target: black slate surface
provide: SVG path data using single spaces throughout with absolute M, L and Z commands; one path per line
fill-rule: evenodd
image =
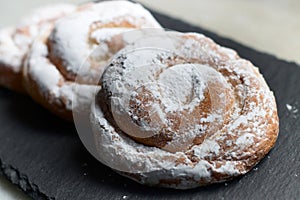
M 12 182 L 17 185 L 29 195 L 35 199 L 69 199 L 73 200 L 96 199 L 205 199 L 296 199 L 300 199 L 300 78 L 300 66 L 277 59 L 272 56 L 258 52 L 230 40 L 225 39 L 205 30 L 165 16 L 157 13 L 153 13 L 164 27 L 184 32 L 191 31 L 203 33 L 209 36 L 222 45 L 236 49 L 241 56 L 250 60 L 259 67 L 277 98 L 280 121 L 280 134 L 275 147 L 270 153 L 256 168 L 246 175 L 229 182 L 191 190 L 183 191 L 145 187 L 117 174 L 97 161 L 85 150 L 78 137 L 74 126 L 58 119 L 31 101 L 28 97 L 13 93 L 4 89 L 0 89 L 0 160 L 2 173 Z M 286 103 L 294 106 L 294 110 L 287 110 Z M 299 112 L 295 112 L 297 107 Z

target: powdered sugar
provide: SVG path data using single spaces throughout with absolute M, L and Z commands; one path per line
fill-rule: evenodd
M 18 81 L 22 81 L 15 77 L 20 77 L 23 65 L 23 60 L 25 55 L 28 51 L 31 44 L 37 35 L 42 31 L 46 30 L 53 24 L 55 20 L 71 12 L 75 9 L 75 6 L 68 4 L 54 4 L 56 5 L 46 6 L 41 8 L 33 11 L 29 16 L 25 17 L 20 21 L 16 27 L 10 28 L 5 28 L 0 31 L 0 71 L 13 71 L 14 74 L 10 75 L 12 80 L 8 80 L 8 84 L 15 79 Z
M 163 59 L 175 57 L 173 51 L 178 49 L 182 41 L 173 40 L 173 44 L 169 41 L 167 46 L 172 49 L 164 50 L 160 48 L 140 48 L 147 47 L 148 43 L 140 39 L 137 46 L 134 42 L 133 47 L 140 47 L 134 51 L 128 51 L 132 48 L 128 45 L 121 55 L 118 61 L 122 66 L 118 64 L 106 71 L 103 80 L 107 77 L 114 77 L 114 82 L 105 82 L 104 86 L 112 93 L 110 105 L 114 119 L 120 128 L 128 134 L 138 138 L 145 138 L 160 134 L 164 127 L 169 127 L 167 131 L 172 132 L 173 139 L 162 148 L 171 152 L 175 149 L 184 151 L 189 147 L 193 140 L 207 130 L 208 126 L 202 125 L 197 125 L 200 121 L 202 124 L 204 120 L 193 121 L 192 116 L 195 108 L 200 106 L 204 98 L 205 91 L 211 96 L 210 107 L 211 111 L 210 120 L 215 121 L 219 124 L 224 120 L 222 114 L 226 103 L 226 99 L 225 95 L 226 91 L 230 91 L 230 87 L 224 78 L 221 73 L 206 65 L 184 63 L 186 64 L 176 64 L 172 66 L 168 66 Z M 137 96 L 146 91 L 146 98 L 153 98 L 146 107 L 150 114 L 145 116 L 145 118 L 139 118 L 129 105 L 133 98 L 138 108 L 141 103 Z M 185 113 L 189 114 L 182 114 L 177 124 L 185 124 L 183 129 L 176 129 L 172 128 L 172 118 L 168 117 L 174 113 Z M 157 36 L 155 40 L 161 39 L 159 44 L 163 46 L 165 39 Z M 182 55 L 187 51 L 181 49 L 176 51 L 176 54 Z M 135 125 L 138 120 L 139 126 Z M 171 33 L 176 36 L 178 33 Z M 137 109 L 143 110 L 142 107 Z M 186 122 L 189 118 L 190 122 Z
M 236 145 L 241 146 L 248 146 L 254 144 L 254 140 L 253 139 L 254 135 L 249 133 L 247 134 L 245 134 L 239 137 L 236 141 Z
M 50 90 L 52 94 L 53 93 L 56 94 L 58 86 L 57 86 L 59 82 L 62 78 L 59 72 L 47 59 L 48 51 L 47 46 L 42 42 L 44 41 L 39 41 L 37 40 L 33 45 L 31 51 L 33 53 L 31 53 L 27 64 L 32 67 L 28 68 L 28 73 L 32 75 L 31 76 L 36 82 L 41 83 L 40 86 L 43 90 Z
M 175 42 L 168 45 L 171 49 L 176 47 L 176 56 L 172 55 L 172 51 L 164 51 L 160 48 L 156 49 L 146 48 L 133 51 L 126 51 L 114 60 L 111 66 L 106 69 L 102 78 L 103 86 L 102 91 L 105 95 L 106 102 L 100 103 L 96 101 L 92 107 L 91 120 L 95 135 L 98 150 L 101 154 L 102 162 L 118 171 L 125 172 L 130 177 L 142 183 L 177 188 L 191 188 L 203 184 L 218 182 L 246 173 L 250 166 L 258 163 L 250 159 L 251 155 L 255 156 L 256 152 L 262 152 L 255 143 L 259 138 L 261 143 L 268 141 L 269 137 L 276 137 L 278 132 L 278 120 L 276 114 L 276 105 L 273 96 L 262 77 L 250 62 L 240 59 L 234 51 L 220 47 L 202 35 L 192 33 L 182 34 L 174 33 Z M 160 129 L 161 123 L 171 131 L 171 140 L 167 142 L 165 146 L 151 147 L 135 141 L 127 136 L 142 137 L 158 136 L 163 132 L 154 132 Z M 151 113 L 158 113 L 159 118 L 153 118 L 153 121 L 158 121 L 159 126 L 152 126 L 146 123 L 136 123 L 135 121 L 141 120 L 141 116 L 133 116 L 129 99 L 134 97 L 133 105 L 143 108 L 141 112 L 151 107 Z M 206 99 L 205 92 L 209 88 L 210 106 L 206 114 L 199 118 L 193 117 L 200 113 L 196 112 L 185 120 L 178 112 L 185 109 L 191 112 Z M 174 111 L 181 120 L 180 127 L 186 127 L 179 135 L 168 122 L 168 114 Z M 103 115 L 102 104 L 107 104 L 112 115 L 110 121 Z M 273 144 L 266 144 L 268 149 L 263 151 L 265 155 Z M 111 124 L 111 120 L 117 123 L 118 127 Z M 180 61 L 180 56 L 184 57 L 184 62 Z M 197 97 L 195 102 L 191 96 Z M 207 106 L 201 109 L 207 110 Z M 269 134 L 271 129 L 273 135 Z
M 195 146 L 191 149 L 194 151 L 194 155 L 200 158 L 203 158 L 209 154 L 212 153 L 216 155 L 219 154 L 220 148 L 219 144 L 215 141 L 211 140 L 206 140 L 199 146 Z
M 149 27 L 154 28 L 160 28 L 160 25 L 155 20 L 150 13 L 141 6 L 140 5 L 125 1 L 109 1 L 96 4 L 92 4 L 59 21 L 56 25 L 50 37 L 52 51 L 50 52 L 52 57 L 57 57 L 63 60 L 63 68 L 70 74 L 63 74 L 69 79 L 74 79 L 74 74 L 80 77 L 81 73 L 78 71 L 83 61 L 97 48 L 99 44 L 105 49 L 102 56 L 105 61 L 109 59 L 112 49 L 107 47 L 108 43 L 110 43 L 112 37 L 123 32 L 131 30 L 134 28 L 145 28 Z M 131 24 L 128 28 L 121 24 L 118 25 L 119 21 L 125 21 Z M 95 67 L 90 63 L 86 63 L 88 68 Z M 105 63 L 102 65 L 96 67 L 105 67 Z M 86 70 L 86 74 L 91 70 Z M 84 79 L 90 75 L 85 75 Z
M 287 110 L 293 113 L 294 114 L 298 113 L 298 111 L 297 107 L 289 104 L 286 104 L 286 106 Z
M 55 23 L 54 27 L 49 27 L 38 36 L 38 41 L 33 45 L 50 50 L 41 54 L 41 49 L 33 48 L 29 54 L 26 62 L 28 63 L 25 75 L 32 78 L 36 82 L 40 98 L 49 103 L 51 107 L 59 107 L 64 112 L 71 113 L 73 104 L 76 111 L 89 112 L 90 103 L 94 97 L 94 92 L 99 79 L 109 59 L 118 49 L 123 47 L 123 45 L 119 46 L 110 43 L 116 41 L 111 39 L 124 31 L 132 30 L 132 28 L 140 28 L 151 27 L 160 28 L 160 26 L 148 11 L 138 4 L 125 1 L 107 1 L 109 2 L 91 3 L 81 6 L 74 12 L 63 18 Z M 132 26 L 126 27 L 127 22 L 132 24 Z M 85 87 L 86 92 L 79 93 Z M 80 86 L 76 88 L 76 81 Z M 42 67 L 44 70 L 37 70 Z M 71 102 L 73 97 L 75 102 Z M 39 66 L 36 64 L 44 64 Z M 98 48 L 99 44 L 101 48 Z
M 98 44 L 101 44 L 101 42 L 111 41 L 112 37 L 122 33 L 126 31 L 130 31 L 134 29 L 130 28 L 124 28 L 120 27 L 122 28 L 102 28 L 97 30 L 93 32 L 92 32 L 90 37 L 96 41 L 97 41 Z M 94 45 L 98 46 L 97 44 Z
M 11 37 L 12 33 L 13 35 L 14 29 L 12 28 L 5 28 L 0 30 L 0 66 L 1 68 L 8 67 L 16 73 L 19 73 L 20 71 L 21 62 L 24 54 L 25 54 L 25 51 L 18 49 L 18 48 Z

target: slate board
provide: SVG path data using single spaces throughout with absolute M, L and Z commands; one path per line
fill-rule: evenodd
M 202 29 L 154 12 L 155 16 L 162 25 L 167 28 L 185 32 L 192 31 L 206 34 L 220 44 L 237 50 L 241 56 L 250 60 L 259 67 L 277 98 L 280 121 L 280 134 L 275 147 L 271 152 L 256 168 L 246 175 L 230 182 L 184 191 L 180 191 L 168 189 L 152 188 L 140 185 L 115 173 L 110 169 L 97 161 L 85 150 L 78 137 L 74 126 L 58 119 L 33 102 L 26 96 L 19 95 L 4 89 L 0 89 L 0 153 L 1 171 L 9 180 L 18 186 L 34 199 L 69 199 L 73 200 L 96 199 L 195 199 L 244 199 L 300 199 L 300 84 L 300 66 L 277 59 L 273 56 L 261 53 Z M 294 113 L 286 108 L 286 103 L 298 108 L 299 112 Z

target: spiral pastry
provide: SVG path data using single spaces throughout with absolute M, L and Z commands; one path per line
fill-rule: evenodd
M 68 119 L 72 119 L 72 97 L 75 95 L 81 99 L 76 104 L 90 108 L 89 99 L 99 80 L 99 76 L 102 72 L 108 61 L 116 52 L 123 48 L 126 44 L 120 36 L 120 33 L 135 29 L 150 28 L 160 28 L 160 26 L 149 12 L 140 5 L 126 1 L 106 1 L 98 3 L 92 3 L 82 6 L 75 12 L 67 16 L 56 23 L 54 28 L 47 31 L 39 37 L 32 47 L 26 61 L 26 65 L 24 68 L 24 84 L 29 94 L 38 102 L 54 113 L 64 118 Z M 85 88 L 83 93 L 79 94 L 75 88 L 75 82 L 79 83 Z M 86 70 L 79 70 L 81 66 Z
M 101 79 L 102 88 L 98 93 L 92 107 L 91 119 L 97 147 L 102 162 L 123 175 L 127 176 L 143 184 L 182 189 L 192 188 L 217 182 L 221 182 L 246 173 L 264 157 L 274 145 L 278 134 L 278 120 L 276 104 L 273 95 L 259 71 L 249 61 L 239 58 L 235 51 L 217 45 L 210 39 L 200 34 L 192 33 L 181 34 L 171 32 L 168 36 L 172 35 L 174 51 L 164 50 L 160 48 L 145 48 L 124 52 L 117 56 L 106 69 Z
M 22 69 L 24 57 L 28 51 L 30 45 L 38 34 L 41 31 L 48 28 L 50 26 L 58 19 L 67 14 L 75 10 L 75 6 L 67 4 L 56 4 L 54 5 L 48 6 L 40 8 L 34 11 L 28 16 L 24 17 L 18 24 L 16 27 L 12 27 L 4 28 L 0 30 L 0 85 L 7 88 L 15 90 L 15 91 L 24 92 L 24 89 L 22 85 Z

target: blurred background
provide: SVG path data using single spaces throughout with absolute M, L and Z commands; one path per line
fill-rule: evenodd
M 283 59 L 300 63 L 300 0 L 150 0 L 135 0 L 151 8 L 202 27 L 224 36 L 235 40 L 241 43 L 261 51 L 269 53 Z M 36 7 L 57 2 L 80 3 L 88 2 L 84 0 L 12 0 L 8 1 L 4 0 L 0 0 L 1 4 L 0 21 L 0 27 L 16 23 L 23 15 Z
M 243 44 L 263 52 L 272 54 L 282 59 L 295 62 L 300 63 L 300 0 L 150 0 L 135 0 L 153 9 L 188 22 L 214 32 L 220 35 L 237 41 Z M 75 4 L 87 2 L 83 0 L 10 0 L 0 0 L 0 27 L 12 25 L 18 21 L 22 16 L 37 7 L 47 4 L 51 4 L 56 2 L 75 3 Z M 0 174 L 0 200 L 22 200 L 28 199 L 25 195 L 14 186 L 6 181 Z

